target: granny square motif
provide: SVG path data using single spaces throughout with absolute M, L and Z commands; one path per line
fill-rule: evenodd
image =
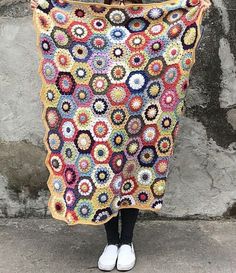
M 79 224 L 103 224 L 116 215 L 120 209 L 133 207 L 143 210 L 159 211 L 162 207 L 168 173 L 169 161 L 173 153 L 175 140 L 178 132 L 180 118 L 183 113 L 186 91 L 189 84 L 189 75 L 195 60 L 195 53 L 201 34 L 201 26 L 203 15 L 210 4 L 208 0 L 172 0 L 161 3 L 143 4 L 112 5 L 74 1 L 50 0 L 41 0 L 40 5 L 34 12 L 33 19 L 37 35 L 37 43 L 40 59 L 39 71 L 42 82 L 40 97 L 44 107 L 42 115 L 46 131 L 44 141 L 47 150 L 46 165 L 50 173 L 47 183 L 50 190 L 49 208 L 54 218 L 65 221 L 70 225 Z

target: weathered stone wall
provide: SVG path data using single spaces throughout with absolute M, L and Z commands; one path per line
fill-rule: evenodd
M 235 65 L 236 43 L 236 1 L 228 0 L 213 0 L 213 5 L 204 20 L 205 33 L 197 53 L 197 60 L 192 72 L 191 85 L 188 91 L 186 102 L 186 116 L 182 119 L 180 132 L 171 166 L 165 198 L 165 203 L 160 215 L 164 217 L 207 217 L 236 216 L 236 210 L 236 69 Z M 39 99 L 39 92 L 41 83 L 37 73 L 38 65 L 38 57 L 36 53 L 36 44 L 30 8 L 27 0 L 0 0 L 0 99 L 1 103 L 0 114 L 0 217 L 34 215 L 41 216 L 48 215 L 47 202 L 49 194 L 46 184 L 48 172 L 44 164 L 46 152 L 43 142 L 44 130 L 41 118 L 41 112 L 42 108 Z

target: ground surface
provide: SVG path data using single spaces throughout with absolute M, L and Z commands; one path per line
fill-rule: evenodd
M 137 259 L 136 266 L 131 272 L 190 273 L 236 273 L 236 221 L 163 221 L 143 221 L 139 220 L 136 226 L 134 241 Z M 88 226 L 82 225 L 68 226 L 63 222 L 52 219 L 0 219 L 0 239 L 1 243 L 0 254 L 0 272 L 5 273 L 16 273 L 20 272 L 29 273 L 51 273 L 100 272 L 97 268 L 97 260 L 104 246 L 105 240 L 105 236 L 103 226 Z

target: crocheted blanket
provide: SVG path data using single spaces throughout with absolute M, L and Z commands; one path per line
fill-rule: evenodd
M 170 0 L 162 3 L 114 5 L 57 0 L 40 0 L 40 6 L 34 11 L 33 20 L 36 32 L 40 59 L 39 71 L 42 82 L 40 97 L 44 109 L 42 115 L 46 131 L 44 141 L 47 150 L 46 165 L 50 173 L 47 183 L 50 193 L 48 205 L 53 218 L 65 221 L 70 225 L 79 224 L 102 224 L 118 214 L 119 210 L 131 207 L 158 212 L 162 207 L 169 167 L 169 160 L 173 154 L 175 141 L 179 128 L 179 121 L 183 112 L 190 71 L 195 61 L 195 52 L 200 38 L 203 14 L 210 4 L 208 0 Z

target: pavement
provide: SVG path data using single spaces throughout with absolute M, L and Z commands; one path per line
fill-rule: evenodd
M 188 220 L 184 221 L 176 220 L 145 220 L 139 220 L 135 226 L 134 239 L 134 246 L 136 253 L 136 267 L 129 272 L 144 273 L 142 272 L 155 273 L 236 273 L 236 220 L 230 220 L 207 221 L 203 220 Z M 6 219 L 4 218 L 0 220 L 0 273 L 80 273 L 102 272 L 97 269 L 97 260 L 103 249 L 105 244 L 105 234 L 103 226 L 93 226 L 81 225 L 69 226 L 65 223 L 51 218 L 42 219 L 36 218 L 16 218 Z M 117 272 L 114 268 L 113 272 Z

